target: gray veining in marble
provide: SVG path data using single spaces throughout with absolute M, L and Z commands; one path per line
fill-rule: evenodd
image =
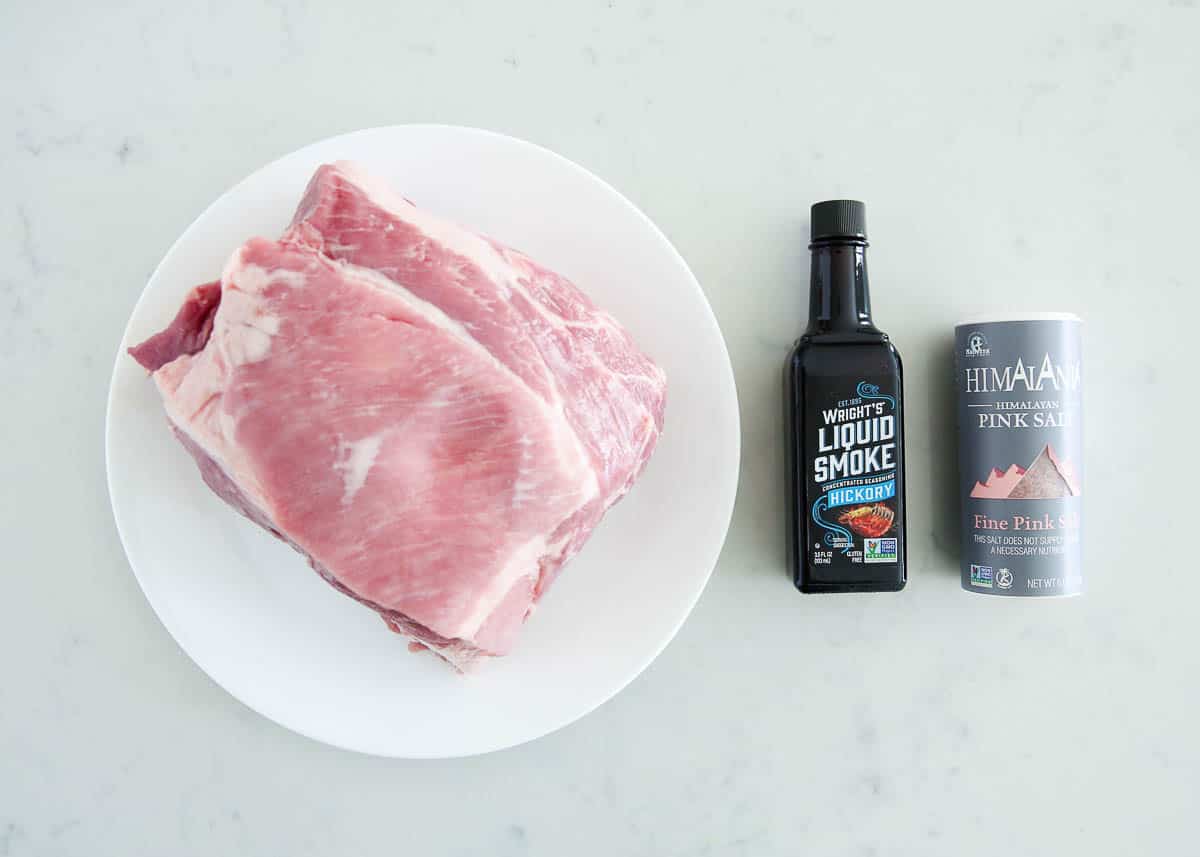
M 813 4 L 703 0 L 316 3 L 304 1 L 63 3 L 0 6 L 0 527 L 5 553 L 0 649 L 0 855 L 319 855 L 389 850 L 441 855 L 1176 855 L 1192 852 L 1200 777 L 1200 629 L 1194 549 L 1193 339 L 1197 308 L 1196 199 L 1200 192 L 1200 9 L 1194 0 L 1065 2 Z M 742 400 L 745 452 L 738 507 L 718 572 L 680 636 L 645 674 L 597 713 L 536 743 L 481 758 L 435 763 L 373 760 L 313 744 L 245 710 L 193 666 L 159 625 L 127 568 L 108 510 L 102 456 L 103 409 L 112 357 L 134 299 L 165 249 L 211 199 L 260 164 L 313 140 L 358 127 L 432 120 L 494 128 L 549 146 L 605 177 L 643 208 L 676 243 L 704 286 L 728 340 Z M 838 194 L 868 200 L 875 314 L 904 350 L 908 376 L 912 583 L 902 595 L 830 598 L 794 596 L 781 569 L 778 373 L 784 351 L 804 321 L 807 203 Z M 1000 602 L 961 594 L 954 570 L 951 419 L 946 382 L 951 325 L 962 313 L 1019 308 L 1073 309 L 1087 317 L 1088 595 L 1066 603 Z

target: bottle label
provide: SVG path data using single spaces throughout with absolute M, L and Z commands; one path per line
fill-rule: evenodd
M 892 377 L 824 378 L 809 377 L 806 393 L 807 422 L 807 513 L 809 517 L 807 553 L 811 567 L 848 570 L 847 580 L 854 580 L 854 569 L 869 577 L 868 565 L 900 562 L 903 552 L 899 498 L 902 494 L 901 442 L 902 424 L 897 392 Z
M 962 545 L 961 576 L 963 589 L 990 595 L 1040 597 L 1075 594 L 1082 591 L 1082 524 L 1083 484 L 1081 323 L 1069 320 L 1027 320 L 960 325 L 956 330 L 956 357 Z

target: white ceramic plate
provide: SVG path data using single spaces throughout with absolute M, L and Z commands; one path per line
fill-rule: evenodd
M 627 685 L 670 641 L 696 602 L 715 564 L 731 517 L 739 464 L 739 424 L 735 389 L 726 347 L 707 301 L 684 261 L 660 231 L 626 199 L 586 170 L 540 147 L 495 133 L 447 126 L 398 126 L 360 131 L 316 143 L 267 165 L 222 196 L 191 225 L 162 260 L 133 311 L 114 370 L 107 413 L 107 467 L 112 506 L 125 549 L 145 595 L 170 633 L 201 668 L 242 702 L 279 724 L 323 742 L 368 753 L 401 757 L 451 757 L 488 752 L 537 738 L 588 713 Z M 462 677 L 430 655 L 413 655 L 376 615 L 325 584 L 298 554 L 239 516 L 205 488 L 191 459 L 170 434 L 153 384 L 123 349 L 165 326 L 192 285 L 218 277 L 227 256 L 251 235 L 277 236 L 285 227 L 313 170 L 337 158 L 360 161 L 416 203 L 510 244 L 570 278 L 629 328 L 638 342 L 667 372 L 669 385 L 665 432 L 641 481 L 609 514 L 529 619 L 515 652 Z

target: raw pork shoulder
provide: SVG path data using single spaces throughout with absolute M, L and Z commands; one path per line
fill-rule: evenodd
M 563 277 L 541 267 L 522 254 L 422 211 L 348 163 L 319 168 L 290 227 L 279 242 L 254 238 L 234 253 L 219 281 L 195 288 L 171 325 L 130 352 L 155 378 L 171 426 L 214 492 L 246 516 L 298 549 L 333 586 L 379 612 L 390 627 L 462 668 L 479 656 L 508 653 L 520 626 L 565 562 L 578 552 L 606 510 L 630 488 L 654 450 L 663 422 L 666 376 L 636 346 L 627 332 Z

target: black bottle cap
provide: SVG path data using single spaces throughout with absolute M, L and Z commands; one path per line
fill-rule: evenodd
M 865 205 L 859 200 L 828 200 L 813 204 L 811 208 L 811 241 L 841 238 L 866 240 L 865 218 Z

